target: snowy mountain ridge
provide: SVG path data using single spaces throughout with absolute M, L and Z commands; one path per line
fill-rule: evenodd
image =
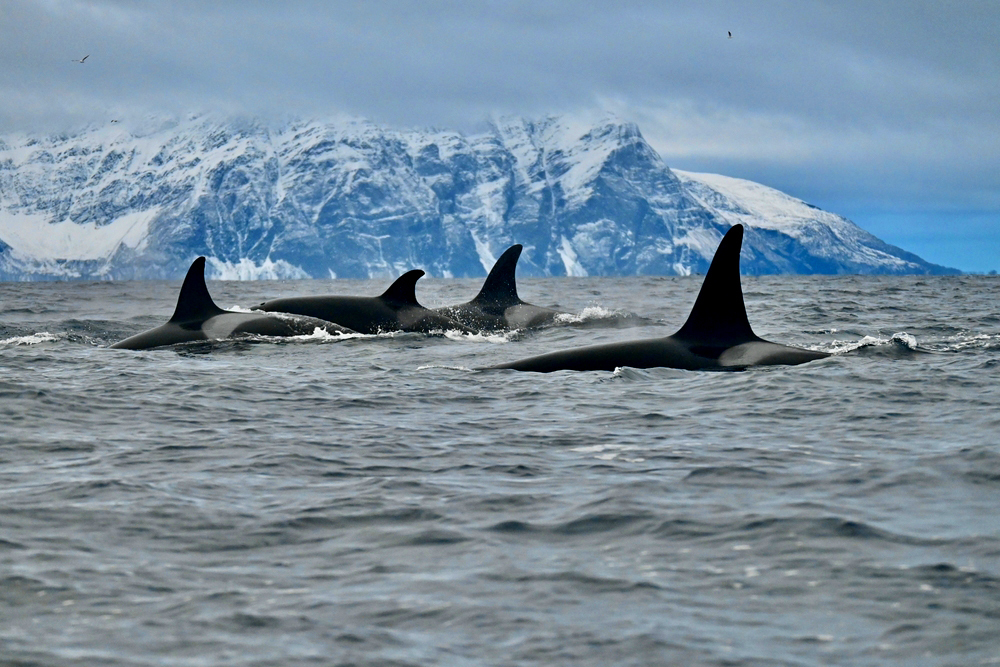
M 55 136 L 0 135 L 0 280 L 179 278 L 197 255 L 209 257 L 209 276 L 226 279 L 392 277 L 417 266 L 437 276 L 482 276 L 512 242 L 526 246 L 518 268 L 521 275 L 601 275 L 686 274 L 705 271 L 723 232 L 738 221 L 747 227 L 742 264 L 744 273 L 953 273 L 878 240 L 846 219 L 759 184 L 723 176 L 671 170 L 643 138 L 637 126 L 611 118 L 584 125 L 565 117 L 496 119 L 483 134 L 386 129 L 357 118 L 289 122 L 274 128 L 255 120 L 193 116 L 183 120 L 150 120 L 134 128 L 120 122 Z

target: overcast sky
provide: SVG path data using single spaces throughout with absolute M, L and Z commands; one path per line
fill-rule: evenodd
M 0 0 L 0 132 L 62 130 L 105 119 L 212 111 L 274 116 L 326 117 L 348 113 L 393 127 L 435 127 L 474 132 L 492 115 L 598 114 L 607 110 L 634 122 L 671 167 L 753 179 L 845 216 L 882 238 L 937 263 L 974 271 L 1000 269 L 1000 1 L 852 2 L 848 0 L 642 2 L 435 0 L 334 2 L 250 1 Z M 90 54 L 84 65 L 69 62 Z

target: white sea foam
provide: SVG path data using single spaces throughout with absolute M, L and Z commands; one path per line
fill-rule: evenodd
M 289 336 L 271 336 L 254 334 L 250 335 L 251 339 L 269 342 L 326 343 L 340 342 L 348 339 L 365 338 L 371 338 L 371 335 L 356 333 L 343 333 L 337 332 L 331 333 L 317 326 L 312 333 Z
M 350 339 L 371 338 L 372 335 L 354 332 L 334 332 L 332 333 L 317 326 L 312 333 L 293 337 L 297 340 L 312 341 L 325 341 L 330 342 Z
M 442 332 L 431 332 L 434 333 L 443 333 L 443 335 L 451 340 L 470 342 L 484 342 L 497 344 L 510 342 L 517 337 L 515 332 L 473 333 L 467 333 L 456 330 L 449 330 Z
M 587 306 L 579 314 L 565 313 L 559 313 L 554 319 L 555 322 L 563 324 L 574 324 L 589 321 L 612 319 L 628 315 L 624 311 L 607 309 L 601 306 Z
M 59 336 L 46 332 L 39 332 L 31 335 L 16 337 L 0 340 L 0 345 L 34 345 L 49 342 L 55 342 L 60 340 Z
M 958 351 L 970 349 L 993 349 L 1000 345 L 1000 334 L 973 334 L 964 333 L 953 336 L 950 336 L 929 345 L 934 348 L 943 348 L 949 351 Z
M 462 371 L 469 372 L 475 372 L 475 369 L 470 368 L 463 366 L 457 366 L 438 364 L 432 364 L 419 366 L 415 369 L 418 371 L 433 369 L 441 369 Z
M 638 369 L 626 366 L 620 366 L 615 368 L 610 377 L 602 378 L 601 381 L 632 380 L 638 380 L 647 379 L 650 377 L 649 373 L 650 369 Z
M 887 338 L 876 336 L 865 336 L 861 339 L 857 341 L 848 341 L 834 340 L 827 351 L 833 354 L 844 354 L 858 349 L 888 345 L 900 345 L 912 350 L 918 350 L 917 338 L 905 332 L 898 332 Z
M 296 339 L 301 340 L 327 341 L 336 340 L 341 340 L 344 334 L 336 333 L 331 333 L 319 327 L 316 327 L 311 334 L 305 334 L 293 337 Z

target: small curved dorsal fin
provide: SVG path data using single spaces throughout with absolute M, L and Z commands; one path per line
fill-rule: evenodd
M 204 276 L 205 265 L 206 261 L 205 257 L 198 257 L 191 265 L 183 282 L 174 313 L 169 322 L 184 322 L 196 320 L 204 320 L 224 312 L 213 301 L 207 289 Z
M 416 299 L 415 292 L 415 283 L 426 273 L 422 270 L 417 269 L 406 272 L 399 277 L 381 294 L 379 298 L 386 300 L 408 305 L 419 305 Z
M 473 302 L 507 307 L 521 303 L 517 293 L 515 278 L 515 271 L 518 260 L 523 248 L 522 244 L 515 244 L 510 247 L 498 258 Z
M 674 337 L 711 345 L 729 346 L 759 339 L 753 332 L 748 320 L 740 280 L 739 260 L 743 236 L 743 225 L 737 224 L 728 231 L 720 243 L 707 273 L 696 301 L 686 322 Z

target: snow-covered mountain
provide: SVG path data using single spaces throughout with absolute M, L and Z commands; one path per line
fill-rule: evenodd
M 0 280 L 179 278 L 198 254 L 210 257 L 210 276 L 232 279 L 330 277 L 390 277 L 417 266 L 436 276 L 482 276 L 509 244 L 523 243 L 520 275 L 686 274 L 705 271 L 723 232 L 738 221 L 747 227 L 741 267 L 745 273 L 955 273 L 878 240 L 846 219 L 759 184 L 728 177 L 671 170 L 632 124 L 611 118 L 583 126 L 563 117 L 495 120 L 484 134 L 386 129 L 362 120 L 296 121 L 275 127 L 251 120 L 220 119 L 202 116 L 130 126 L 119 122 L 59 136 L 0 136 Z

